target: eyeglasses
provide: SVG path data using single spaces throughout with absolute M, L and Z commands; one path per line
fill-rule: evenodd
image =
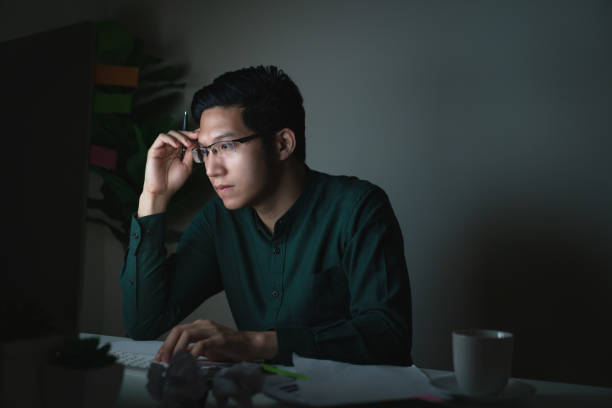
M 229 156 L 236 152 L 236 144 L 243 143 L 258 137 L 265 136 L 262 134 L 255 134 L 241 138 L 232 140 L 216 142 L 208 146 L 199 146 L 192 149 L 193 160 L 197 163 L 204 163 L 211 151 L 216 157 L 224 157 Z

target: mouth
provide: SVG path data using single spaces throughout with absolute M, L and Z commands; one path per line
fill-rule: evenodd
M 233 186 L 229 185 L 219 185 L 215 186 L 215 189 L 219 194 L 224 193 L 229 191 Z

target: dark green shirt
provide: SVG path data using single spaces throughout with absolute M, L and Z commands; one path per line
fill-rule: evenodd
M 411 296 L 400 228 L 386 194 L 379 187 L 354 177 L 332 176 L 308 169 L 304 188 L 298 200 L 276 223 L 273 234 L 269 233 L 253 209 L 227 210 L 218 197 L 208 202 L 192 221 L 180 240 L 175 253 L 168 257 L 164 244 L 165 215 L 158 214 L 132 219 L 130 247 L 121 274 L 125 326 L 129 336 L 136 339 L 154 339 L 177 324 L 209 297 L 224 289 L 238 330 L 276 330 L 279 350 L 276 362 L 290 364 L 292 351 L 305 357 L 371 364 L 411 364 Z

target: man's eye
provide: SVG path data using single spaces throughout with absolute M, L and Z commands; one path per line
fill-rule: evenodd
M 225 150 L 230 148 L 230 144 L 228 143 L 223 143 L 220 146 L 220 148 L 221 150 Z

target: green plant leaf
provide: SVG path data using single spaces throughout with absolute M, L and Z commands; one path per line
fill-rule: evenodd
M 104 182 L 101 188 L 101 191 L 104 196 L 104 199 L 113 200 L 109 204 L 116 208 L 112 212 L 120 215 L 119 219 L 123 221 L 131 216 L 130 215 L 137 206 L 138 198 L 138 194 L 132 186 L 127 181 L 115 174 L 105 169 L 97 168 L 94 170 L 103 177 Z
M 152 85 L 140 88 L 135 92 L 133 102 L 133 106 L 136 107 L 142 104 L 146 103 L 150 100 L 154 98 L 155 95 L 161 93 L 162 91 L 182 89 L 186 86 L 186 83 L 166 83 L 160 84 Z
M 97 201 L 91 208 L 96 208 L 104 212 L 106 216 L 112 220 L 123 224 L 125 218 L 124 215 L 124 210 L 121 204 L 117 198 L 111 193 L 107 193 L 108 187 L 103 186 L 101 190 L 105 189 L 104 190 L 105 194 L 104 198 Z
M 101 218 L 96 218 L 88 215 L 86 218 L 87 221 L 103 225 L 109 228 L 115 237 L 124 245 L 124 250 L 128 243 L 129 237 L 128 230 L 126 225 L 122 223 L 120 228 L 113 225 L 106 220 Z
M 102 186 L 101 191 L 104 194 L 105 198 L 113 208 L 112 213 L 117 214 L 119 221 L 124 222 L 133 212 L 137 208 L 138 202 L 138 197 L 128 184 L 121 179 L 124 185 L 120 185 L 117 183 L 106 183 Z
M 139 38 L 134 38 L 134 46 L 133 51 L 126 61 L 126 65 L 131 66 L 138 66 L 142 70 L 148 67 L 162 62 L 161 58 L 147 54 L 145 51 L 144 41 Z
M 129 156 L 141 150 L 140 148 L 132 121 L 128 115 L 106 114 L 95 114 L 93 118 L 93 128 L 92 143 L 98 144 L 110 148 L 117 150 L 120 162 L 125 162 Z
M 168 115 L 160 115 L 162 116 L 155 117 L 143 123 L 141 127 L 144 141 L 147 146 L 151 146 L 160 133 L 165 133 L 172 129 L 179 129 L 179 121 L 175 119 Z
M 99 62 L 112 65 L 125 65 L 134 49 L 134 39 L 124 26 L 114 21 L 107 21 L 100 21 L 96 23 L 96 33 L 97 37 L 96 46 L 96 51 Z
M 124 221 L 123 220 L 123 213 L 122 208 L 118 204 L 116 199 L 111 195 L 110 197 L 108 194 L 101 199 L 96 199 L 88 198 L 88 207 L 92 209 L 98 209 L 103 212 L 106 216 L 112 220 L 120 222 Z M 101 220 L 103 224 L 108 224 L 107 223 Z
M 172 82 L 176 81 L 182 78 L 186 75 L 187 71 L 185 66 L 174 65 L 170 65 L 158 69 L 143 73 L 138 80 L 142 83 L 145 82 L 155 82 L 159 81 Z
M 94 113 L 98 113 L 102 114 L 109 113 L 127 114 L 132 111 L 133 99 L 133 94 L 127 93 L 108 93 L 98 90 L 94 90 L 94 104 L 93 102 Z
M 147 151 L 142 151 L 129 158 L 126 164 L 126 171 L 130 178 L 133 183 L 139 191 L 142 190 L 143 183 L 147 156 Z
M 134 132 L 135 137 L 139 147 L 139 153 L 147 151 L 147 147 L 144 141 L 140 127 L 136 123 L 132 123 L 132 125 Z
M 139 122 L 143 122 L 150 121 L 157 117 L 164 115 L 167 115 L 167 112 L 171 112 L 174 108 L 182 102 L 183 96 L 181 92 L 174 92 L 158 97 L 150 101 L 143 105 L 143 104 L 133 107 L 132 114 L 134 119 Z
M 118 156 L 116 169 L 112 171 L 92 165 L 90 168 L 102 176 L 103 182 L 101 189 L 102 199 L 88 199 L 88 207 L 98 209 L 107 216 L 102 219 L 88 219 L 92 221 L 107 225 L 115 237 L 127 248 L 132 215 L 138 206 L 138 199 L 144 179 L 147 150 L 160 133 L 164 133 L 172 129 L 180 129 L 182 122 L 171 117 L 168 113 L 174 111 L 177 105 L 182 104 L 185 85 L 182 81 L 188 70 L 188 65 L 164 65 L 162 59 L 145 52 L 145 44 L 142 40 L 131 35 L 123 25 L 113 21 L 101 21 L 96 24 L 97 36 L 97 54 L 99 62 L 107 64 L 136 66 L 140 68 L 138 85 L 136 89 L 114 86 L 95 86 L 96 92 L 111 95 L 122 95 L 132 93 L 131 114 L 127 108 L 120 113 L 94 114 L 92 143 L 115 150 Z M 171 202 L 168 211 L 184 212 L 189 206 L 193 207 L 194 182 L 191 177 Z M 171 241 L 177 241 L 181 233 L 177 231 L 171 231 L 166 237 Z

